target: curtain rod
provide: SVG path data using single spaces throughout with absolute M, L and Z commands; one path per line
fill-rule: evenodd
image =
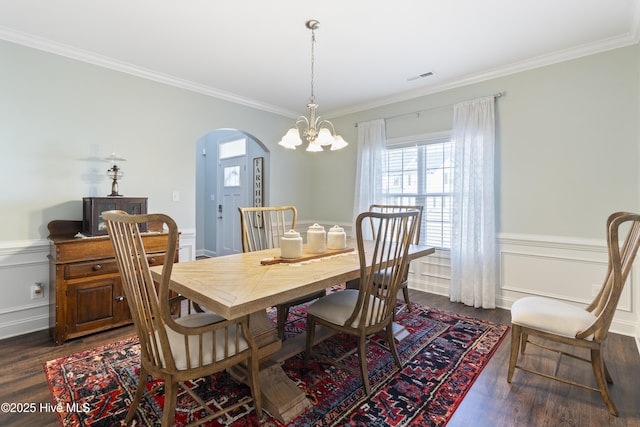
M 407 113 L 403 113 L 398 115 L 382 118 L 385 120 L 391 120 L 412 115 L 419 115 L 424 112 L 447 108 L 451 107 L 456 104 L 448 104 L 432 107 L 425 109 Z M 505 96 L 506 92 L 502 91 L 489 96 L 494 96 L 494 99 L 501 98 L 499 97 Z M 355 127 L 358 127 L 358 123 L 355 123 Z M 478 100 L 485 97 L 479 97 Z

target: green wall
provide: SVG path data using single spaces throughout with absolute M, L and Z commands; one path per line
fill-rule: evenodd
M 417 111 L 422 112 L 387 120 L 387 131 L 390 138 L 447 130 L 451 128 L 453 104 L 465 100 L 505 92 L 496 102 L 497 126 L 497 182 L 499 233 L 604 239 L 604 222 L 609 213 L 620 210 L 640 211 L 638 182 L 640 137 L 638 124 L 640 95 L 639 79 L 640 47 L 634 45 L 499 78 L 415 99 L 332 119 L 343 136 L 353 142 L 345 151 L 319 159 L 315 171 L 313 213 L 321 218 L 349 220 L 353 204 L 353 185 L 355 173 L 357 130 L 354 123 L 379 118 L 386 118 Z M 330 199 L 337 203 L 324 203 Z
M 252 134 L 270 150 L 271 169 L 268 178 L 271 204 L 296 204 L 302 220 L 349 224 L 352 217 L 356 158 L 357 122 L 418 111 L 422 113 L 389 120 L 387 125 L 390 138 L 450 129 L 453 103 L 505 91 L 505 96 L 497 100 L 497 159 L 499 232 L 510 234 L 603 238 L 604 217 L 614 210 L 639 210 L 638 172 L 640 48 L 635 45 L 482 82 L 365 111 L 331 118 L 350 146 L 339 152 L 310 153 L 280 149 L 276 143 L 292 123 L 292 119 L 0 40 L 0 177 L 3 187 L 0 196 L 3 213 L 0 223 L 0 241 L 15 241 L 47 238 L 46 224 L 53 219 L 81 219 L 81 197 L 107 194 L 110 188 L 105 172 L 108 165 L 100 159 L 115 151 L 127 158 L 119 191 L 126 196 L 149 196 L 150 210 L 171 214 L 182 228 L 195 229 L 195 141 L 216 128 L 236 128 Z M 172 202 L 172 192 L 180 191 L 181 202 Z
M 291 125 L 292 119 L 104 68 L 0 40 L 0 170 L 2 217 L 0 224 L 0 241 L 17 241 L 44 239 L 49 235 L 45 225 L 52 219 L 82 219 L 81 201 L 84 196 L 101 196 L 110 193 L 110 183 L 105 174 L 110 165 L 101 160 L 114 151 L 127 159 L 122 166 L 125 176 L 119 183 L 120 193 L 126 196 L 149 196 L 149 211 L 161 211 L 173 216 L 182 229 L 195 229 L 195 153 L 197 140 L 211 131 L 221 128 L 234 128 L 244 130 L 263 142 L 270 151 L 277 150 L 280 154 L 271 158 L 272 174 L 267 177 L 273 189 L 271 202 L 297 204 L 303 213 L 311 211 L 307 188 L 312 177 L 305 173 L 311 160 L 295 152 L 281 153 L 276 141 Z M 180 191 L 180 202 L 172 201 L 172 191 Z

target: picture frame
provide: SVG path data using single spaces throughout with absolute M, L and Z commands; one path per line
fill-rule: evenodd
M 264 157 L 258 157 L 253 159 L 253 191 L 252 195 L 254 207 L 264 207 Z M 258 212 L 256 216 L 256 225 L 258 228 L 262 228 L 262 220 L 261 213 Z

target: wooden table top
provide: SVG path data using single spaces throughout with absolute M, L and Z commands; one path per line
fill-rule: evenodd
M 260 251 L 236 254 L 174 264 L 169 288 L 228 319 L 234 319 L 333 286 L 359 277 L 360 269 L 357 250 L 333 256 L 329 256 L 302 263 L 293 263 L 262 265 L 261 260 L 281 255 L 279 248 Z M 435 248 L 419 245 L 411 245 L 409 258 L 414 259 L 433 253 Z M 150 268 L 155 280 L 159 280 L 162 270 L 161 266 Z M 355 241 L 348 241 L 348 247 L 355 247 Z

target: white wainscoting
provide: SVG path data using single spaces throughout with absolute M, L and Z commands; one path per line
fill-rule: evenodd
M 0 339 L 49 328 L 49 241 L 43 240 L 41 241 L 8 242 L 0 243 L 0 296 Z M 42 283 L 44 291 L 43 296 L 37 299 L 31 300 L 31 287 L 36 283 Z
M 437 249 L 435 253 L 415 260 L 411 262 L 409 270 L 409 287 L 427 292 L 445 296 L 449 296 L 449 289 L 451 274 L 450 256 L 449 251 Z
M 594 287 L 599 287 L 606 271 L 607 255 L 605 241 L 566 239 L 554 237 L 501 234 L 498 239 L 500 280 L 496 290 L 496 306 L 508 309 L 517 298 L 529 295 L 549 296 L 583 306 L 592 299 Z M 0 339 L 49 328 L 49 240 L 25 241 L 0 243 L 0 291 L 3 297 L 0 301 Z M 451 271 L 448 251 L 437 251 L 437 253 L 411 262 L 409 287 L 441 295 L 448 296 Z M 632 273 L 619 303 L 617 312 L 611 327 L 612 332 L 635 337 L 640 342 L 638 311 L 632 303 L 633 289 L 637 280 L 637 267 Z M 179 255 L 181 263 L 195 259 L 195 230 L 181 230 Z M 36 300 L 31 300 L 31 285 L 41 282 L 44 286 L 44 297 Z M 303 231 L 314 222 L 306 222 L 297 228 Z M 351 227 L 347 224 L 341 224 L 350 235 Z
M 185 229 L 180 231 L 179 242 L 179 262 L 183 262 L 192 261 L 196 259 L 196 234 L 195 229 Z
M 601 285 L 607 269 L 607 249 L 604 241 L 523 235 L 501 234 L 498 239 L 499 263 L 499 282 L 496 288 L 496 305 L 501 308 L 509 309 L 515 300 L 524 296 L 535 295 L 560 299 L 584 307 L 593 299 L 594 293 Z M 449 251 L 437 251 L 436 253 L 411 263 L 409 287 L 437 294 L 448 296 L 451 273 Z M 638 313 L 632 302 L 638 267 L 631 274 L 621 297 L 611 328 L 612 332 L 635 337 L 638 344 L 640 327 L 638 320 Z
M 50 298 L 49 291 L 50 287 L 49 266 L 50 241 L 45 240 L 18 242 L 0 242 L 0 249 L 0 308 L 0 339 L 11 337 L 49 328 Z M 195 259 L 195 230 L 181 230 L 179 249 L 179 261 L 183 262 Z M 31 287 L 36 283 L 42 283 L 44 291 L 43 297 L 31 300 Z

